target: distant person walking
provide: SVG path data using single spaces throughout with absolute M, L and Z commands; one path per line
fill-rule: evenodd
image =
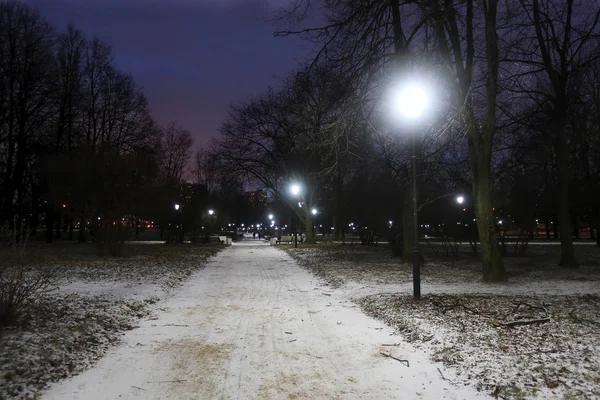
M 256 237 L 256 231 L 253 231 L 253 238 L 255 241 Z

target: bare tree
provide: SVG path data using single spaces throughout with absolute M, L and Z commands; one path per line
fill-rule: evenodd
M 47 121 L 50 101 L 49 91 L 52 68 L 52 30 L 48 23 L 35 11 L 18 1 L 0 2 L 0 151 L 0 221 L 12 221 L 15 214 L 25 215 L 24 203 L 29 195 L 28 172 L 36 159 L 34 149 L 40 144 L 44 125 Z
M 190 132 L 172 123 L 163 130 L 163 134 L 161 148 L 161 171 L 165 184 L 169 187 L 177 187 L 181 184 L 186 173 L 192 145 L 192 140 Z
M 598 58 L 599 35 L 600 6 L 596 1 L 589 4 L 579 4 L 573 0 L 560 1 L 552 0 L 534 0 L 530 2 L 521 2 L 526 29 L 521 30 L 521 44 L 513 57 L 530 68 L 526 71 L 531 75 L 525 82 L 529 84 L 528 90 L 534 91 L 537 102 L 549 104 L 548 114 L 551 115 L 551 129 L 558 173 L 558 212 L 561 253 L 560 265 L 571 268 L 577 266 L 573 244 L 569 192 L 569 184 L 572 179 L 570 171 L 569 158 L 571 142 L 570 138 L 569 115 L 576 97 L 575 83 L 577 75 L 582 73 L 585 67 Z M 532 88 L 531 81 L 535 82 Z

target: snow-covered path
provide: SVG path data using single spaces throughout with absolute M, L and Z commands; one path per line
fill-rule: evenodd
M 252 240 L 236 244 L 213 258 L 204 269 L 192 275 L 183 288 L 170 298 L 160 303 L 153 319 L 140 321 L 140 327 L 127 333 L 121 346 L 112 350 L 93 368 L 80 375 L 54 385 L 43 395 L 43 399 L 111 399 L 126 398 L 161 399 L 470 399 L 487 397 L 471 388 L 456 388 L 440 376 L 452 380 L 452 372 L 428 361 L 428 355 L 417 351 L 381 323 L 362 314 L 343 291 L 332 291 L 315 277 L 300 267 L 285 252 Z M 382 355 L 381 351 L 409 361 L 410 366 Z M 401 342 L 396 346 L 381 345 Z

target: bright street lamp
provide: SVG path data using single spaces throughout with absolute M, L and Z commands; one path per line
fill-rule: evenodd
M 318 214 L 316 213 L 318 212 L 316 208 L 312 208 L 311 213 L 314 215 Z
M 456 200 L 458 204 L 462 204 L 464 201 L 464 197 L 462 196 L 458 196 L 456 199 Z
M 180 205 L 179 204 L 175 204 L 174 207 L 175 210 L 179 210 L 180 209 Z
M 411 85 L 403 88 L 398 92 L 395 99 L 396 107 L 403 115 L 406 119 L 415 119 L 420 118 L 428 106 L 429 100 L 427 93 L 424 88 L 416 85 Z
M 394 98 L 395 108 L 404 117 L 405 121 L 413 125 L 423 114 L 429 105 L 429 97 L 426 90 L 421 86 L 412 83 L 412 84 L 401 87 Z M 418 229 L 418 209 L 416 171 L 417 165 L 415 143 L 415 135 L 416 137 L 415 127 L 413 127 L 412 144 L 412 184 L 413 194 L 413 233 L 414 237 L 413 258 L 413 294 L 415 299 L 420 299 L 421 295 L 420 272 L 420 261 Z
M 293 184 L 290 188 L 291 193 L 295 196 L 299 195 L 299 194 L 301 190 L 300 186 L 297 184 Z
M 210 209 L 208 210 L 208 214 L 212 216 L 213 214 L 214 216 L 214 210 Z
M 269 214 L 268 216 L 269 220 L 273 220 L 274 217 L 273 214 Z

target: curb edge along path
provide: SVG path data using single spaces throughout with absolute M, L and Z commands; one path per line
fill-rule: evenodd
M 442 370 L 446 379 L 452 379 L 452 373 L 429 361 L 428 356 L 413 348 L 382 323 L 364 315 L 342 290 L 331 291 L 314 276 L 303 269 L 284 251 L 250 240 L 229 247 L 211 259 L 205 268 L 197 272 L 171 297 L 159 303 L 155 319 L 140 321 L 140 327 L 125 334 L 122 345 L 112 350 L 90 370 L 54 385 L 44 394 L 43 399 L 108 399 L 131 398 L 154 399 L 462 399 L 489 398 L 472 388 L 458 388 L 441 378 L 438 367 Z M 410 362 L 410 366 L 380 355 L 382 351 Z M 380 346 L 400 342 L 398 346 Z

